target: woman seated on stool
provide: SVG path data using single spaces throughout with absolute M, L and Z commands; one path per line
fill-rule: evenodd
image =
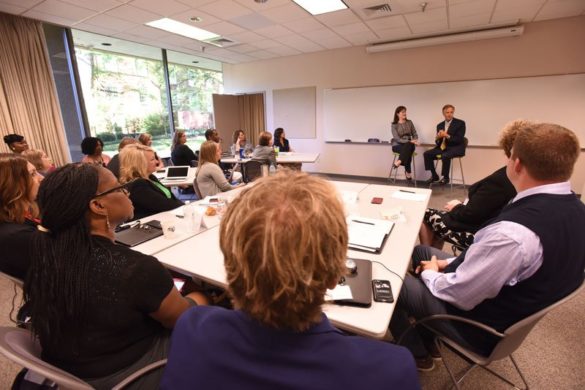
M 420 230 L 419 237 L 421 245 L 429 245 L 441 250 L 445 241 L 465 249 L 473 243 L 474 233 L 487 221 L 497 216 L 505 205 L 516 196 L 516 191 L 506 175 L 506 167 L 503 167 L 469 187 L 468 196 L 468 201 L 464 203 L 458 200 L 453 200 L 447 203 L 442 211 L 430 208 L 426 210 Z M 509 159 L 517 130 L 523 125 L 525 121 L 515 121 L 503 128 L 500 145 Z
M 290 147 L 289 142 L 289 140 L 285 138 L 285 133 L 284 129 L 279 127 L 280 128 L 275 129 L 274 134 L 274 146 L 278 147 L 280 152 L 293 152 L 294 150 Z
M 219 167 L 218 162 L 220 160 L 222 151 L 220 145 L 213 141 L 207 141 L 201 144 L 198 169 L 195 180 L 202 197 L 210 196 L 236 188 L 236 186 L 231 185 L 226 178 L 221 168 Z
M 154 151 L 149 147 L 138 144 L 132 144 L 127 146 L 120 151 L 120 183 L 129 183 L 130 198 L 134 206 L 134 216 L 136 220 L 157 213 L 174 209 L 183 205 L 183 202 L 177 199 L 170 189 L 164 186 L 153 174 L 157 169 L 157 162 L 155 158 Z
M 393 137 L 392 140 L 392 151 L 399 154 L 398 158 L 394 163 L 393 169 L 397 169 L 400 165 L 404 165 L 406 173 L 406 180 L 412 180 L 411 169 L 412 156 L 416 147 L 419 143 L 417 133 L 412 121 L 407 119 L 406 114 L 406 107 L 402 106 L 398 106 L 395 111 L 393 121 L 391 127 Z
M 32 238 L 37 230 L 38 218 L 38 210 L 35 202 L 40 183 L 43 178 L 31 163 L 22 158 L 17 154 L 2 154 L 0 158 L 0 247 L 2 251 L 0 258 L 0 271 L 22 280 L 26 277 L 30 262 L 30 251 Z
M 125 186 L 120 186 L 114 175 L 107 169 L 85 164 L 68 164 L 49 175 L 41 186 L 38 199 L 42 215 L 42 230 L 34 244 L 35 252 L 24 288 L 25 297 L 30 306 L 33 332 L 38 336 L 42 347 L 42 359 L 88 382 L 97 389 L 108 389 L 139 369 L 153 362 L 166 358 L 169 346 L 170 332 L 179 316 L 190 306 L 207 303 L 203 295 L 194 292 L 184 299 L 174 286 L 172 277 L 157 259 L 114 243 L 114 229 L 119 223 L 132 218 L 133 208 Z M 131 388 L 157 389 L 162 368 L 137 380 Z
M 259 134 L 259 145 L 255 148 L 253 153 L 252 158 L 256 160 L 261 160 L 275 167 L 277 166 L 276 158 L 275 153 L 273 146 L 273 141 L 272 134 L 268 132 L 264 131 Z
M 161 389 L 192 389 L 195 382 L 199 388 L 237 389 L 365 389 L 388 388 L 406 389 L 419 388 L 414 359 L 406 349 L 376 340 L 347 335 L 333 327 L 322 310 L 327 289 L 334 288 L 346 271 L 345 262 L 347 254 L 348 236 L 343 208 L 334 187 L 323 180 L 303 173 L 281 173 L 258 180 L 254 186 L 244 191 L 230 205 L 220 224 L 220 246 L 223 253 L 229 292 L 233 300 L 235 311 L 216 307 L 197 307 L 186 312 L 179 320 L 173 333 L 171 350 L 161 385 Z M 203 356 L 203 351 L 214 351 Z
M 81 146 L 81 150 L 84 155 L 86 155 L 81 162 L 83 163 L 96 164 L 105 167 L 108 165 L 111 159 L 107 154 L 103 153 L 103 149 L 104 145 L 103 141 L 99 138 L 95 137 L 87 137 L 82 140 Z

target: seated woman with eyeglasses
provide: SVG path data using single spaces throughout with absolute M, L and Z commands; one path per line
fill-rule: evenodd
M 109 170 L 88 164 L 68 164 L 47 176 L 39 190 L 38 201 L 42 216 L 42 229 L 34 243 L 35 252 L 24 288 L 25 298 L 30 306 L 33 332 L 38 336 L 42 347 L 42 359 L 85 380 L 97 389 L 109 389 L 132 373 L 153 362 L 166 358 L 169 346 L 169 333 L 179 316 L 190 306 L 207 302 L 202 295 L 195 293 L 183 298 L 174 286 L 172 276 L 155 258 L 114 243 L 114 230 L 117 225 L 133 216 L 133 208 L 124 186 L 120 186 L 115 177 Z M 137 380 L 132 388 L 157 388 L 162 368 Z
M 164 211 L 172 210 L 183 205 L 183 202 L 177 199 L 170 189 L 164 186 L 153 174 L 157 168 L 157 162 L 154 151 L 149 147 L 138 144 L 133 144 L 127 146 L 120 151 L 120 183 L 129 183 L 128 188 L 130 192 L 130 198 L 134 206 L 134 218 L 137 219 Z
M 346 270 L 348 235 L 343 208 L 333 187 L 323 180 L 306 174 L 282 172 L 273 176 L 260 179 L 231 203 L 220 225 L 220 246 L 223 253 L 229 293 L 233 300 L 235 311 L 216 307 L 196 307 L 184 313 L 178 321 L 172 336 L 172 346 L 160 388 L 177 390 L 197 388 L 238 389 L 419 389 L 418 378 L 413 357 L 405 348 L 375 340 L 347 335 L 333 327 L 322 310 L 327 289 L 334 288 Z
M 30 261 L 30 243 L 36 231 L 38 212 L 37 206 L 35 201 L 42 177 L 31 163 L 15 154 L 0 155 L 0 247 L 2 251 L 0 258 L 0 271 L 19 279 L 24 279 L 28 270 Z

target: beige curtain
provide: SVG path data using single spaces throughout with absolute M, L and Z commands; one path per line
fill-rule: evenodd
M 15 133 L 25 136 L 31 148 L 44 150 L 54 161 L 57 166 L 69 162 L 69 154 L 57 94 L 46 47 L 42 24 L 32 20 L 0 13 L 0 136 Z M 7 145 L 1 142 L 0 151 L 9 152 Z
M 259 133 L 266 130 L 265 121 L 264 95 L 260 93 L 259 94 L 241 95 L 238 96 L 238 102 L 240 126 L 246 133 L 247 138 L 252 145 L 258 145 Z

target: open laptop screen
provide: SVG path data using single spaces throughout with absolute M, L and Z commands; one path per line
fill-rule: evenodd
M 167 169 L 166 179 L 181 178 L 185 178 L 188 176 L 189 168 L 188 166 L 168 166 Z

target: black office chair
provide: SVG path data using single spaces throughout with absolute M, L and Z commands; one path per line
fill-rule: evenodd
M 251 160 L 246 162 L 242 164 L 241 168 L 242 170 L 242 174 L 244 183 L 250 182 L 262 176 L 262 166 L 265 165 L 264 161 L 251 159 Z

